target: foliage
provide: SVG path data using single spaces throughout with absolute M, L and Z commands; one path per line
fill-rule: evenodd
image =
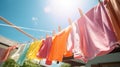
M 8 59 L 8 60 L 4 62 L 3 67 L 21 67 L 12 59 Z
M 67 63 L 64 63 L 60 66 L 63 67 L 71 67 L 71 65 Z
M 34 63 L 29 60 L 26 60 L 23 65 L 23 66 L 20 67 L 42 67 L 38 64 Z
M 26 60 L 23 65 L 24 66 L 21 66 L 18 64 L 12 59 L 7 59 L 9 60 L 5 61 L 2 67 L 42 67 L 38 64 L 34 63 L 29 60 Z

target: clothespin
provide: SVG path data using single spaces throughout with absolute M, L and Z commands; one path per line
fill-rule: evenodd
M 53 37 L 56 33 L 55 30 L 53 30 L 52 33 Z
M 43 36 L 40 36 L 40 40 L 43 39 Z
M 81 17 L 82 16 L 84 15 L 82 10 L 79 8 L 78 9 Z
M 102 0 L 98 0 L 98 2 L 102 2 Z M 108 0 L 103 0 L 108 2 L 110 1 Z
M 49 36 L 46 32 L 46 38 L 49 37 Z
M 101 2 L 101 0 L 98 0 L 98 2 Z
M 61 30 L 61 26 L 58 26 L 58 32 L 62 31 Z
M 71 18 L 68 18 L 69 25 L 72 25 L 72 21 Z

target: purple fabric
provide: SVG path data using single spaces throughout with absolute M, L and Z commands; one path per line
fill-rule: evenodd
M 111 26 L 109 19 L 106 13 L 106 9 L 105 11 L 104 6 L 103 3 L 99 4 L 95 7 L 93 8 L 85 14 L 85 15 L 78 19 L 78 22 L 77 22 L 79 30 L 79 34 L 80 40 L 79 44 L 76 45 L 76 47 L 80 48 L 75 51 L 77 52 L 73 52 L 74 54 L 74 56 L 75 58 L 83 60 L 85 62 L 94 58 L 97 56 L 105 55 L 106 54 L 113 50 L 116 46 L 112 43 L 116 42 L 116 38 L 112 29 Z
M 44 39 L 43 41 L 42 45 L 43 44 L 39 51 L 38 52 L 37 57 L 42 58 L 46 58 L 48 56 L 52 42 L 52 37 L 47 37 L 45 41 Z

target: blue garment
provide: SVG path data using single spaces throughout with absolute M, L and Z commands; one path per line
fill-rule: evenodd
M 30 45 L 31 44 L 26 44 L 23 50 L 23 51 L 20 56 L 17 62 L 19 64 L 22 66 L 25 60 L 28 49 Z

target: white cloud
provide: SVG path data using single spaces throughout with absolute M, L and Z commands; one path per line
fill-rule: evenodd
M 44 8 L 45 13 L 49 13 L 51 10 L 52 9 L 48 6 Z
M 39 21 L 37 17 L 32 17 L 32 21 L 36 24 L 38 24 L 38 20 Z
M 39 19 L 36 17 L 32 17 L 32 21 L 35 21 Z

